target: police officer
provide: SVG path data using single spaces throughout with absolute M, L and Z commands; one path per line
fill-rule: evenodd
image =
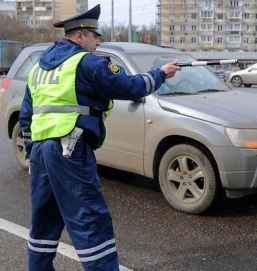
M 23 132 L 25 147 L 30 159 L 31 199 L 31 223 L 28 244 L 28 261 L 29 271 L 55 271 L 53 264 L 62 230 L 66 227 L 79 258 L 85 270 L 90 271 L 118 271 L 119 267 L 111 216 L 101 191 L 101 186 L 97 171 L 96 161 L 93 151 L 101 146 L 105 138 L 106 132 L 104 122 L 113 106 L 112 99 L 138 99 L 150 94 L 159 88 L 166 78 L 171 78 L 180 67 L 176 66 L 176 62 L 168 63 L 158 69 L 134 76 L 128 76 L 122 67 L 117 66 L 105 58 L 92 54 L 100 44 L 99 39 L 98 20 L 100 13 L 100 4 L 87 12 L 54 24 L 54 26 L 65 30 L 65 39 L 56 40 L 55 44 L 42 53 L 38 62 L 32 69 L 28 77 L 28 81 L 20 115 L 20 126 Z

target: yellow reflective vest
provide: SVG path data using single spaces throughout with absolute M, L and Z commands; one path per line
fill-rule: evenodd
M 76 69 L 78 64 L 82 58 L 88 52 L 82 52 L 74 55 L 69 58 L 56 68 L 48 71 L 41 68 L 38 63 L 33 67 L 28 77 L 28 85 L 30 89 L 33 105 L 33 112 L 31 128 L 31 133 L 32 141 L 41 141 L 50 138 L 58 138 L 68 135 L 74 128 L 79 114 L 90 115 L 90 108 L 87 106 L 79 105 L 77 101 L 75 85 Z M 101 113 L 104 119 L 105 119 L 107 115 L 110 115 L 110 110 Z

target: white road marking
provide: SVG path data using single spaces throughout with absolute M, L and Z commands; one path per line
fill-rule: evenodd
M 1 217 L 0 220 L 0 229 L 13 234 L 22 238 L 28 240 L 29 233 L 29 229 L 26 228 L 19 225 L 3 219 Z M 78 257 L 73 246 L 60 242 L 58 246 L 57 252 L 69 258 L 79 261 Z M 120 265 L 120 271 L 134 271 L 132 270 Z

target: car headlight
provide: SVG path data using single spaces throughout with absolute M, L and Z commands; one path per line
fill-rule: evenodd
M 229 128 L 227 126 L 225 130 L 226 134 L 231 141 L 234 146 L 237 147 L 253 149 L 257 149 L 257 129 L 239 129 Z

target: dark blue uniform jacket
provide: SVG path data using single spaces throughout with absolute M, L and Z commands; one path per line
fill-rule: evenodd
M 165 73 L 159 69 L 150 71 L 144 74 L 140 74 L 133 76 L 126 75 L 125 70 L 120 66 L 120 73 L 114 73 L 109 67 L 110 62 L 105 58 L 90 53 L 84 56 L 78 65 L 76 73 L 76 83 L 75 85 L 77 100 L 80 105 L 84 105 L 104 111 L 108 110 L 109 101 L 114 99 L 123 100 L 134 100 L 148 95 L 158 89 L 165 80 Z M 41 68 L 48 70 L 54 69 L 71 56 L 79 52 L 85 51 L 79 44 L 67 39 L 61 39 L 56 41 L 54 45 L 50 47 L 41 54 L 39 61 Z M 76 126 L 84 129 L 88 137 L 89 142 L 94 149 L 100 147 L 102 142 L 105 137 L 105 128 L 102 120 L 94 116 L 79 115 Z M 30 127 L 33 113 L 31 96 L 29 87 L 27 86 L 20 114 L 20 127 L 26 135 L 30 133 Z M 30 154 L 32 143 L 29 143 L 30 136 L 24 136 L 26 152 Z

